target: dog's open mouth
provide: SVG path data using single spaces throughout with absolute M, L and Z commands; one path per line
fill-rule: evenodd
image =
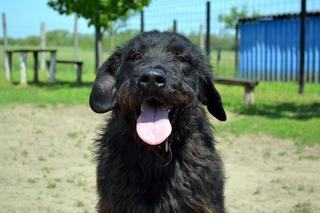
M 139 137 L 146 143 L 150 145 L 158 145 L 164 142 L 169 136 L 171 134 L 172 128 L 170 121 L 169 114 L 172 109 L 173 108 L 165 104 L 155 98 L 150 98 L 142 102 L 141 107 L 141 112 L 137 120 L 136 129 Z

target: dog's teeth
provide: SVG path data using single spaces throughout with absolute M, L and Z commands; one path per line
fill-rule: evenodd
M 144 104 L 142 104 L 141 107 L 140 111 L 141 110 L 142 113 L 144 110 Z

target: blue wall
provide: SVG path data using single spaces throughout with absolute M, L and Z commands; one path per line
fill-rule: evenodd
M 240 37 L 239 46 L 240 50 L 239 63 L 240 78 L 271 81 L 296 81 L 298 78 L 299 69 L 300 27 L 300 22 L 299 18 L 289 18 L 287 19 L 261 20 L 242 23 L 239 26 L 239 33 Z M 305 61 L 305 78 L 307 82 L 320 82 L 320 17 L 308 17 L 306 20 L 306 26 Z

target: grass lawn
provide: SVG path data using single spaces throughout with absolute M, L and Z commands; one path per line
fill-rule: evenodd
M 248 108 L 243 105 L 243 88 L 224 86 L 218 85 L 218 89 L 221 93 L 226 109 L 231 113 L 232 121 L 223 123 L 216 126 L 217 131 L 225 132 L 223 131 L 231 132 L 237 135 L 245 133 L 250 133 L 257 134 L 262 133 L 281 138 L 288 138 L 293 139 L 296 143 L 301 145 L 306 144 L 313 144 L 320 143 L 320 85 L 308 84 L 305 89 L 305 95 L 301 96 L 297 94 L 297 85 L 293 83 L 271 83 L 261 82 L 255 90 L 256 106 Z
M 297 93 L 298 89 L 296 83 L 279 83 L 261 82 L 255 92 L 256 106 L 248 108 L 243 105 L 243 88 L 223 85 L 217 85 L 218 89 L 221 93 L 225 107 L 229 114 L 230 119 L 226 122 L 214 122 L 216 131 L 221 132 L 230 132 L 236 135 L 245 133 L 252 134 L 266 134 L 281 138 L 288 138 L 293 140 L 300 145 L 305 145 L 320 144 L 320 84 L 307 84 L 305 90 L 305 95 L 301 96 Z M 37 85 L 30 83 L 27 87 L 20 87 L 18 84 L 19 79 L 18 66 L 18 57 L 14 55 L 13 78 L 14 85 L 5 82 L 3 73 L 0 76 L 0 106 L 3 105 L 23 103 L 33 103 L 38 105 L 51 104 L 88 104 L 88 97 L 90 92 L 91 84 L 95 76 L 93 71 L 94 63 L 92 50 L 82 50 L 79 55 L 79 59 L 84 61 L 83 85 L 79 86 L 75 85 L 75 68 L 71 65 L 58 65 L 57 72 L 57 77 L 58 83 L 54 85 L 47 85 L 46 72 L 40 72 L 40 79 L 41 83 Z M 72 48 L 58 48 L 58 58 L 68 59 L 72 57 Z M 220 64 L 219 75 L 221 76 L 225 71 L 227 76 L 232 76 L 232 73 L 226 73 L 234 66 L 226 61 Z M 32 78 L 32 71 L 28 69 L 28 78 L 31 82 Z M 31 56 L 27 67 L 31 68 L 33 63 Z M 3 58 L 0 54 L 0 66 L 3 67 Z M 232 53 L 228 53 L 229 60 L 232 64 Z M 212 61 L 216 60 L 213 56 Z
M 220 52 L 220 61 L 218 61 L 218 52 L 215 50 L 211 52 L 211 63 L 214 68 L 214 70 L 215 76 L 224 77 L 234 78 L 238 74 L 235 71 L 235 55 L 234 51 L 227 51 L 225 50 Z

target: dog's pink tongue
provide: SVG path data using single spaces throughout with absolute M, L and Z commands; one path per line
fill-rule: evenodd
M 150 145 L 156 145 L 160 144 L 165 141 L 165 140 L 170 134 L 172 130 L 172 129 L 168 116 L 169 111 L 165 109 L 160 107 L 156 107 L 145 104 L 144 104 L 143 108 L 144 108 L 137 121 L 136 129 L 139 136 L 144 142 Z

